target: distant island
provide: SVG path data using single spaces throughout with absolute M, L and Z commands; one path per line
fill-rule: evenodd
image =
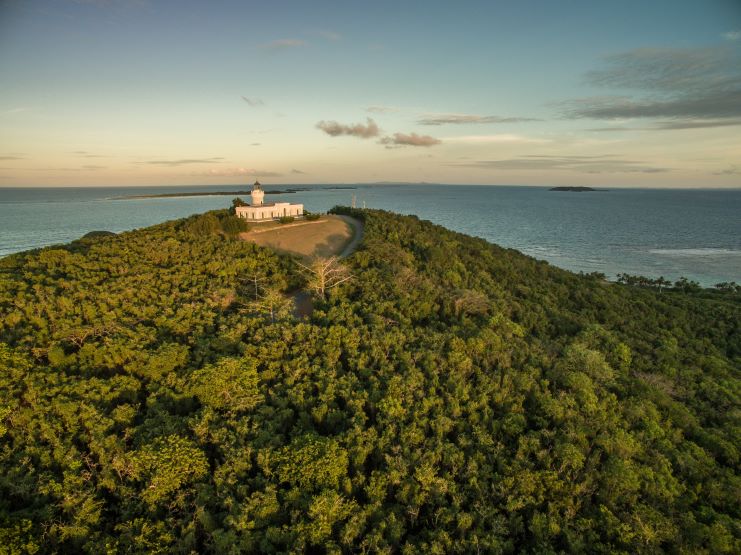
M 113 200 L 130 200 L 141 199 L 164 198 L 190 197 L 211 196 L 229 196 L 250 195 L 252 191 L 242 190 L 240 191 L 214 191 L 192 192 L 180 192 L 138 195 L 131 195 L 118 197 L 114 197 Z M 288 194 L 311 191 L 313 189 L 303 188 L 290 188 L 282 190 L 276 190 L 264 191 L 265 195 Z M 356 189 L 356 187 L 344 186 L 335 186 L 331 187 L 325 187 L 322 189 Z
M 560 186 L 558 187 L 554 187 L 548 190 L 553 191 L 580 192 L 605 192 L 605 190 L 600 190 L 589 187 L 583 186 Z

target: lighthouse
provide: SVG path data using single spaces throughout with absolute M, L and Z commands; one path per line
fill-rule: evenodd
M 236 216 L 253 221 L 257 221 L 274 220 L 287 217 L 296 218 L 302 217 L 304 213 L 304 208 L 303 204 L 294 204 L 286 202 L 273 202 L 263 203 L 265 193 L 259 181 L 256 181 L 253 185 L 251 191 L 251 201 L 250 205 L 236 206 L 235 209 Z
M 252 198 L 251 206 L 262 206 L 263 202 L 264 192 L 259 181 L 255 181 L 252 188 L 251 193 L 251 200 Z

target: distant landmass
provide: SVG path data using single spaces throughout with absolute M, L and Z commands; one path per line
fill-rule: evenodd
M 164 193 L 140 195 L 132 195 L 116 197 L 112 200 L 131 200 L 138 199 L 161 198 L 195 197 L 204 196 L 229 196 L 250 195 L 252 191 L 244 190 L 239 191 L 214 191 L 192 192 L 182 192 Z M 263 192 L 267 195 L 287 194 L 312 191 L 312 189 L 298 187 L 300 188 L 291 188 L 279 190 L 267 190 Z M 355 187 L 343 186 L 337 186 L 333 187 L 327 187 L 323 189 L 355 189 Z
M 557 191 L 578 192 L 605 192 L 605 190 L 600 190 L 589 187 L 583 186 L 560 186 L 558 187 L 554 187 L 548 190 L 553 191 Z

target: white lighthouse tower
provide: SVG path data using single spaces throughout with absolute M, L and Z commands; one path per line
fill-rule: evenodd
M 248 205 L 236 206 L 235 211 L 237 217 L 244 218 L 253 221 L 257 221 L 274 220 L 286 217 L 297 218 L 303 216 L 304 212 L 303 204 L 293 204 L 286 202 L 270 202 L 266 204 L 263 201 L 265 193 L 259 181 L 255 181 L 251 191 L 251 203 Z
M 251 191 L 251 197 L 252 201 L 251 205 L 256 207 L 258 206 L 262 206 L 263 204 L 264 191 L 262 190 L 261 185 L 259 181 L 255 181 Z

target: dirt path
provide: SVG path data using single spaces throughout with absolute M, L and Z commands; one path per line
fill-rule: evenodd
M 353 232 L 352 238 L 339 255 L 342 258 L 346 257 L 354 252 L 362 240 L 364 235 L 363 224 L 360 220 L 346 216 L 340 216 L 340 218 L 352 226 Z

